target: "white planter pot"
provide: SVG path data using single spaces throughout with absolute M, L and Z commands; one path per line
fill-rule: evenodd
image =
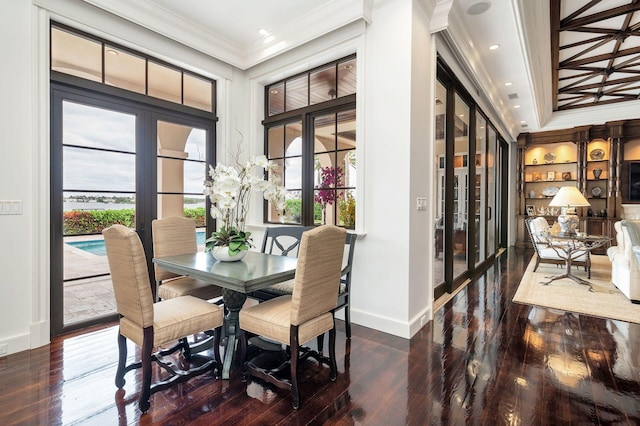
M 243 250 L 238 253 L 234 256 L 230 256 L 229 253 L 228 246 L 215 246 L 210 252 L 215 259 L 222 262 L 229 262 L 238 261 L 244 258 L 248 252 L 248 250 Z

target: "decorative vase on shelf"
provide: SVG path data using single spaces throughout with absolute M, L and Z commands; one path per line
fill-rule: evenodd
M 248 250 L 242 250 L 233 255 L 229 254 L 229 246 L 214 246 L 210 251 L 212 256 L 219 261 L 224 262 L 231 262 L 238 261 L 244 258 L 248 252 Z
M 598 168 L 593 170 L 593 174 L 595 179 L 600 179 L 600 177 L 602 173 L 602 169 Z
M 532 189 L 529 193 L 529 198 L 535 198 L 536 194 L 537 193 L 533 190 Z

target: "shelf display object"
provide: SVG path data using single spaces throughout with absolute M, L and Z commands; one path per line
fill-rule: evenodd
M 557 216 L 551 210 L 550 201 L 562 188 L 569 186 L 576 187 L 588 201 L 589 205 L 577 208 L 576 213 L 579 219 L 579 231 L 594 235 L 602 235 L 615 238 L 613 223 L 621 218 L 621 203 L 625 196 L 621 187 L 622 164 L 627 160 L 624 155 L 640 136 L 640 121 L 633 120 L 633 124 L 629 126 L 629 121 L 610 122 L 604 125 L 584 126 L 568 129 L 534 133 L 525 133 L 518 136 L 518 214 L 516 246 L 524 247 L 529 246 L 524 220 L 533 214 L 545 217 L 551 226 L 557 221 Z M 604 254 L 607 247 L 602 247 L 593 254 Z M 628 160 L 636 159 L 630 155 Z
M 578 171 L 578 162 L 576 145 L 570 142 L 557 143 L 527 147 L 524 157 L 524 192 L 526 196 L 525 205 L 532 206 L 535 212 L 546 212 L 552 198 L 557 194 L 561 187 L 568 186 L 576 186 L 576 179 Z

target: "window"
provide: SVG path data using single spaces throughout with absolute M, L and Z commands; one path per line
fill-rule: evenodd
M 94 37 L 64 27 L 56 23 L 51 29 L 51 71 L 74 76 L 145 95 L 209 112 L 213 112 L 213 105 L 215 82 L 189 73 L 177 67 L 154 60 L 141 54 Z
M 276 173 L 287 190 L 287 198 L 284 217 L 280 218 L 269 205 L 265 217 L 265 221 L 307 225 L 332 224 L 355 229 L 357 163 L 356 158 L 356 114 L 355 91 L 356 60 L 353 55 L 267 86 L 265 90 L 267 118 L 263 122 L 265 129 L 265 148 L 268 159 L 276 164 Z

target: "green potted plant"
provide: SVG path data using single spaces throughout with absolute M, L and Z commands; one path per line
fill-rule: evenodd
M 209 172 L 210 180 L 206 180 L 203 193 L 208 196 L 212 204 L 210 213 L 220 226 L 219 230 L 213 233 L 205 242 L 205 251 L 210 251 L 217 260 L 226 261 L 241 260 L 252 245 L 251 232 L 245 231 L 246 216 L 248 211 L 250 196 L 253 191 L 262 192 L 265 199 L 271 203 L 278 212 L 284 211 L 286 190 L 277 181 L 277 175 L 270 173 L 271 180 L 264 179 L 264 170 L 273 170 L 273 163 L 269 162 L 264 155 L 251 158 L 243 167 L 239 165 L 235 167 L 218 164 L 215 168 L 210 165 Z M 263 177 L 258 177 L 256 172 L 260 172 Z

